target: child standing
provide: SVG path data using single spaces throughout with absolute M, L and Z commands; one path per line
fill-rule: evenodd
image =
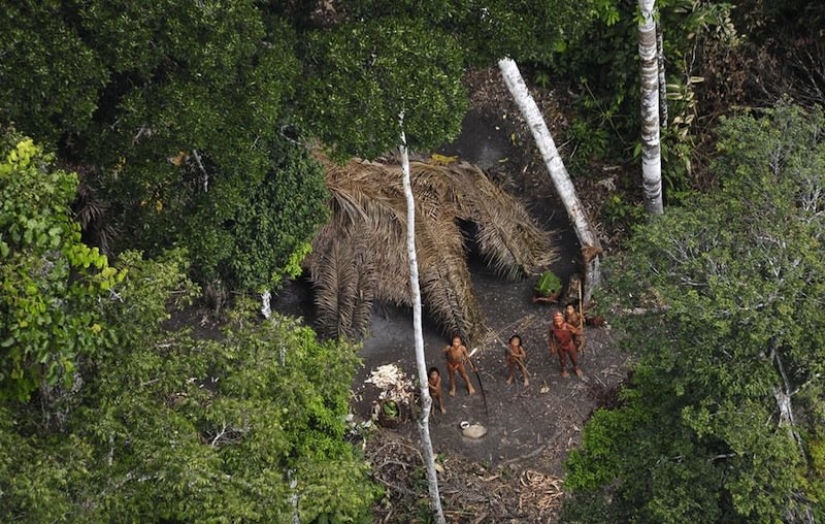
M 457 335 L 452 338 L 452 344 L 446 347 L 443 351 L 447 360 L 447 364 L 449 388 L 448 394 L 455 397 L 456 391 L 455 376 L 457 372 L 462 377 L 466 384 L 470 395 L 475 394 L 475 390 L 471 382 L 464 365 L 465 359 L 475 372 L 477 368 L 471 360 L 468 352 L 460 336 Z
M 510 339 L 506 351 L 506 356 L 508 375 L 506 383 L 511 385 L 514 379 L 515 369 L 518 367 L 522 374 L 524 386 L 529 386 L 529 381 L 528 376 L 524 362 L 526 355 L 525 349 L 522 345 L 520 335 L 513 335 Z
M 583 320 L 583 315 L 579 312 L 577 312 L 575 306 L 571 304 L 566 306 L 564 317 L 565 322 L 579 329 L 579 334 L 573 333 L 573 340 L 578 354 L 584 352 L 583 344 L 584 340 L 583 333 L 584 325 Z
M 428 380 L 428 385 L 429 393 L 433 401 L 430 412 L 437 402 L 439 409 L 442 414 L 447 413 L 443 406 L 442 393 L 442 383 L 439 371 L 437 367 L 432 367 L 429 369 Z

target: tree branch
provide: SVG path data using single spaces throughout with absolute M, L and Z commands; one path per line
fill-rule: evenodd
M 204 193 L 208 192 L 208 186 L 209 176 L 203 165 L 201 157 L 197 150 L 193 148 L 193 156 L 195 159 L 198 166 L 203 174 L 203 182 L 202 184 Z
M 784 390 L 778 387 L 773 387 L 773 394 L 779 410 L 779 427 L 787 425 L 790 437 L 797 445 L 804 461 L 805 455 L 804 448 L 801 439 L 796 431 L 792 408 L 791 393 L 790 383 L 782 361 L 776 349 L 776 343 L 772 339 L 771 344 L 771 360 L 775 362 L 783 380 Z

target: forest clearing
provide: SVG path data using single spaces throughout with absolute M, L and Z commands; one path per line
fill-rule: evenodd
M 616 524 L 751 523 L 814 524 L 825 519 L 825 5 L 805 0 L 436 0 L 186 1 L 52 0 L 0 4 L 0 523 L 297 524 Z

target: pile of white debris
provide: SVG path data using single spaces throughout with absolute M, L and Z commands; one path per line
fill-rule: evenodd
M 382 391 L 378 395 L 379 400 L 391 400 L 396 402 L 405 404 L 409 403 L 414 391 L 414 385 L 397 363 L 393 363 L 380 366 L 371 371 L 371 376 L 365 380 L 365 384 L 370 383 L 374 385 Z

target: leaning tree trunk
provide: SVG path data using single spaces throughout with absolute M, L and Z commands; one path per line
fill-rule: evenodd
M 659 101 L 659 87 L 656 26 L 654 20 L 655 0 L 639 0 L 639 5 L 642 15 L 638 24 L 641 89 L 641 115 L 642 167 L 644 200 L 645 210 L 650 214 L 663 214 L 661 168 Z
M 399 148 L 401 154 L 403 177 L 403 185 L 407 209 L 407 247 L 410 269 L 410 275 L 411 301 L 413 306 L 413 323 L 417 369 L 420 387 L 421 409 L 418 422 L 421 438 L 430 498 L 430 507 L 434 514 L 436 524 L 446 524 L 445 518 L 440 499 L 437 474 L 429 428 L 429 416 L 432 403 L 428 386 L 428 377 L 424 347 L 422 324 L 422 303 L 419 283 L 417 255 L 415 241 L 415 204 L 411 184 L 410 167 L 405 135 L 403 131 L 403 112 L 400 117 L 401 127 L 401 144 Z
M 512 59 L 506 58 L 499 61 L 499 66 L 505 83 L 529 126 L 547 167 L 552 181 L 573 225 L 582 248 L 583 259 L 586 267 L 584 298 L 585 303 L 589 302 L 593 291 L 600 283 L 599 255 L 601 251 L 600 243 L 583 206 L 579 200 L 572 182 L 560 156 L 542 115 L 528 90 L 516 63 Z

